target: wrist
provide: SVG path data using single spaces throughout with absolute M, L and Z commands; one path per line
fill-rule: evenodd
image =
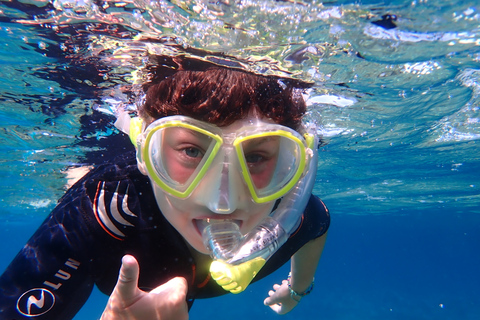
M 290 294 L 291 298 L 297 302 L 300 302 L 301 298 L 302 298 L 307 295 L 310 294 L 313 289 L 314 285 L 314 278 L 308 287 L 303 291 L 297 291 L 292 288 L 291 273 L 289 273 L 287 281 L 288 281 L 288 287 Z

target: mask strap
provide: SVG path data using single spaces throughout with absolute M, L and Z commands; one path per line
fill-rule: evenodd
M 132 143 L 137 148 L 137 138 L 140 133 L 141 135 L 143 123 L 142 118 L 138 117 L 131 118 L 127 112 L 122 112 L 119 116 L 115 122 L 115 127 L 121 131 L 129 136 Z
M 311 149 L 312 150 L 316 150 L 313 148 L 317 147 L 315 145 L 315 136 L 313 134 L 309 133 L 305 133 L 304 136 L 305 142 L 306 140 L 307 147 Z
M 135 118 L 131 118 L 130 122 L 129 131 L 129 136 L 132 143 L 136 148 L 137 146 L 137 140 L 138 136 L 142 133 L 143 124 L 143 120 L 139 117 L 133 117 Z

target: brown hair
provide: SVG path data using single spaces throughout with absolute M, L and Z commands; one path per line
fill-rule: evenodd
M 276 123 L 297 129 L 306 110 L 306 105 L 301 94 L 301 89 L 310 85 L 297 80 L 282 78 L 274 76 L 261 76 L 240 69 L 224 67 L 206 61 L 182 57 L 158 57 L 158 63 L 151 68 L 152 80 L 143 86 L 146 93 L 145 103 L 139 109 L 140 114 L 143 118 L 152 120 L 167 116 L 178 115 L 184 115 L 220 126 L 226 126 L 238 120 L 246 118 L 252 112 L 271 119 Z

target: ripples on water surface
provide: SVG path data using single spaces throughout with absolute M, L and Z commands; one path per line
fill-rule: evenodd
M 112 1 L 64 0 L 51 2 L 41 0 L 1 1 L 0 5 L 0 102 L 1 220 L 6 224 L 45 215 L 64 191 L 66 169 L 98 163 L 121 149 L 106 153 L 104 147 L 115 145 L 120 139 L 112 125 L 114 117 L 108 114 L 119 108 L 132 108 L 139 97 L 137 85 L 147 76 L 142 68 L 148 63 L 148 54 L 187 54 L 246 68 L 259 73 L 284 75 L 316 82 L 308 97 L 312 117 L 319 119 L 326 144 L 321 150 L 316 192 L 324 199 L 340 223 L 345 216 L 360 215 L 367 222 L 375 216 L 392 217 L 381 222 L 395 224 L 395 217 L 417 218 L 423 216 L 444 221 L 447 213 L 478 224 L 479 180 L 480 101 L 480 8 L 476 1 L 327 1 L 323 3 L 312 1 Z M 467 319 L 479 313 L 478 292 L 475 300 L 444 319 Z M 341 249 L 338 241 L 330 240 L 329 247 Z M 369 313 L 352 318 L 377 318 Z M 460 293 L 472 298 L 467 289 Z M 457 233 L 466 235 L 467 231 L 458 229 Z

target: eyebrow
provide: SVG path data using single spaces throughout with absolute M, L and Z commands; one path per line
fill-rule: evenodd
M 189 136 L 192 137 L 199 139 L 202 139 L 207 138 L 209 141 L 212 138 L 198 131 L 183 127 L 172 127 L 170 128 L 178 131 L 179 130 L 181 131 L 173 134 L 181 134 L 183 138 L 184 137 L 188 138 Z
M 244 142 L 248 145 L 246 146 L 259 146 L 263 144 L 267 143 L 273 139 L 277 141 L 281 138 L 277 136 L 268 136 L 266 137 L 257 138 L 253 139 L 250 139 Z

